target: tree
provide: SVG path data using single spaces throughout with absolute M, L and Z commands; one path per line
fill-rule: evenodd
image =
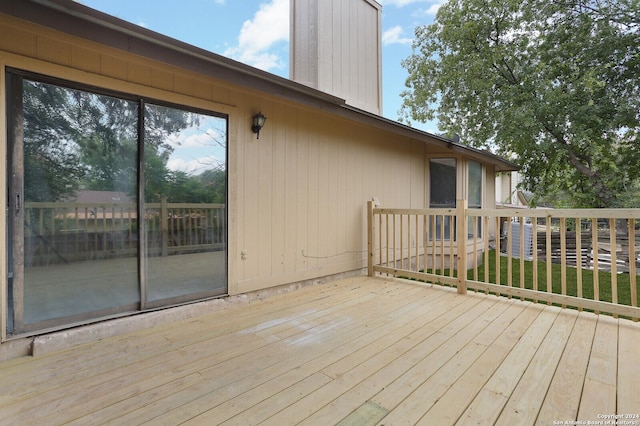
M 69 99 L 64 89 L 55 86 L 32 83 L 25 83 L 23 87 L 24 166 L 25 173 L 24 180 L 24 192 L 27 197 L 25 201 L 50 201 L 71 196 L 75 191 L 73 183 L 85 176 L 85 170 L 80 161 L 77 147 L 73 141 L 77 137 L 78 131 L 67 119 L 64 112 L 68 110 Z
M 102 191 L 122 191 L 135 198 L 137 194 L 139 102 L 46 83 L 23 79 L 21 87 L 23 124 L 24 128 L 24 181 L 26 201 L 54 201 L 73 199 L 79 187 Z M 167 161 L 173 149 L 169 141 L 171 136 L 197 123 L 200 115 L 177 109 L 147 104 L 145 108 L 145 165 L 147 192 L 156 195 L 167 191 L 168 177 Z
M 491 149 L 522 163 L 526 189 L 537 194 L 560 191 L 573 194 L 573 205 L 583 207 L 614 207 L 634 197 L 618 197 L 636 187 L 640 176 L 640 91 L 638 77 L 640 73 L 640 29 L 638 0 L 450 0 L 441 7 L 433 24 L 417 28 L 413 54 L 402 63 L 409 73 L 402 112 L 404 120 L 428 121 L 437 117 L 441 129 L 450 134 L 458 133 L 462 140 L 476 147 Z

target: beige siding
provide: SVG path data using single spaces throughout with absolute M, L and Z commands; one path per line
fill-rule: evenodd
M 420 143 L 403 143 L 390 135 L 384 135 L 358 124 L 325 116 L 321 113 L 275 101 L 261 104 L 261 110 L 269 119 L 258 140 L 251 134 L 239 156 L 238 221 L 242 234 L 239 239 L 240 251 L 246 254 L 241 263 L 238 291 L 243 292 L 291 281 L 307 279 L 364 267 L 365 255 L 364 208 L 366 201 L 375 196 L 388 205 L 424 206 L 425 193 L 424 148 Z

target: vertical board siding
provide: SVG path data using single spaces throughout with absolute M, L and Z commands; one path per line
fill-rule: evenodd
M 279 126 L 274 129 L 272 142 L 273 152 L 271 157 L 273 170 L 272 188 L 271 192 L 273 196 L 271 200 L 271 215 L 273 224 L 272 243 L 271 250 L 272 255 L 271 262 L 271 274 L 283 274 L 285 269 L 285 236 L 286 228 L 285 219 L 286 211 L 289 209 L 286 203 L 287 190 L 286 185 L 286 174 L 295 179 L 295 172 L 289 168 L 293 165 L 287 164 L 287 126 Z M 272 113 L 274 121 L 282 121 L 286 120 L 288 125 L 291 120 L 286 110 L 282 104 L 274 104 Z
M 366 243 L 363 203 L 375 196 L 387 205 L 396 204 L 423 206 L 425 193 L 424 147 L 420 144 L 400 143 L 395 139 L 357 124 L 343 120 L 333 120 L 303 108 L 276 102 L 268 103 L 261 102 L 261 110 L 268 118 L 259 141 L 248 141 L 238 165 L 245 187 L 238 190 L 245 194 L 239 227 L 244 230 L 243 243 L 247 254 L 240 280 L 241 291 L 266 287 L 275 282 L 285 282 L 307 276 L 320 276 L 357 269 L 364 266 L 367 257 L 363 247 Z
M 274 254 L 272 250 L 272 242 L 274 237 L 272 227 L 274 222 L 272 217 L 273 213 L 272 204 L 274 195 L 273 188 L 274 171 L 273 166 L 273 155 L 274 147 L 279 143 L 274 137 L 278 126 L 265 127 L 261 133 L 261 139 L 253 139 L 257 146 L 250 152 L 260 154 L 256 160 L 258 174 L 254 179 L 248 180 L 248 184 L 256 183 L 259 190 L 257 196 L 258 203 L 247 211 L 248 216 L 258 217 L 252 220 L 258 224 L 257 234 L 258 246 L 252 257 L 257 257 L 259 266 L 257 272 L 261 276 L 272 276 L 272 263 L 271 258 Z M 275 115 L 273 106 L 263 102 L 260 108 L 271 112 L 267 115 Z M 249 234 L 248 239 L 253 238 Z
M 309 155 L 308 162 L 309 172 L 307 213 L 309 217 L 308 226 L 308 245 L 305 250 L 308 257 L 308 268 L 314 269 L 318 267 L 319 242 L 318 233 L 320 222 L 319 202 L 318 195 L 320 188 L 320 175 L 318 159 L 320 154 L 319 145 L 319 136 L 315 121 L 310 120 L 310 125 L 307 130 L 309 133 Z
M 293 13 L 299 21 L 294 23 L 294 29 L 292 37 L 293 51 L 293 79 L 299 82 L 346 99 L 349 104 L 374 112 L 379 113 L 381 108 L 381 97 L 380 76 L 381 72 L 380 49 L 380 10 L 367 0 L 331 0 L 327 1 L 307 0 L 294 0 L 293 5 Z
M 258 209 L 260 208 L 260 156 L 254 154 L 260 151 L 259 140 L 256 140 L 255 135 L 250 135 L 245 131 L 244 139 L 245 143 L 240 143 L 239 156 L 237 164 L 238 176 L 243 176 L 242 181 L 238 181 L 238 198 L 242 200 L 242 205 L 237 208 L 238 226 L 243 232 L 240 249 L 244 254 L 241 261 L 242 272 L 237 279 L 242 280 L 249 276 L 259 276 L 259 253 L 260 230 Z M 246 114 L 243 118 L 250 120 L 250 115 Z M 263 132 L 263 144 L 267 132 Z
M 294 36 L 290 41 L 292 48 L 291 63 L 290 61 L 292 76 L 294 80 L 310 86 L 316 88 L 319 76 L 318 69 L 316 61 L 318 56 L 317 27 L 311 17 L 315 15 L 318 5 L 316 0 L 312 1 L 295 1 L 291 2 L 291 15 L 293 19 L 292 26 L 294 34 L 299 34 L 299 36 Z M 310 61 L 313 57 L 314 61 Z
M 302 259 L 301 254 L 298 250 L 298 246 L 297 242 L 299 230 L 297 226 L 298 204 L 297 196 L 298 186 L 298 179 L 301 172 L 298 162 L 298 145 L 296 142 L 298 139 L 298 113 L 289 114 L 287 110 L 289 118 L 289 124 L 285 134 L 285 162 L 283 178 L 284 178 L 284 201 L 283 208 L 284 212 L 283 217 L 284 257 L 283 272 L 287 274 L 295 273 Z
M 331 239 L 333 230 L 330 226 L 332 219 L 329 213 L 329 202 L 333 203 L 333 198 L 335 194 L 329 183 L 329 177 L 330 173 L 329 166 L 329 155 L 332 150 L 329 131 L 329 138 L 320 137 L 316 140 L 318 145 L 317 169 L 318 171 L 318 186 L 316 202 L 317 202 L 318 216 L 317 228 L 312 228 L 311 231 L 317 233 L 317 249 L 313 254 L 317 259 L 318 267 L 323 267 L 328 263 L 326 256 L 330 255 L 329 248 L 329 240 Z
M 300 263 L 296 268 L 297 272 L 305 271 L 309 266 L 308 259 L 301 254 L 306 248 L 308 254 L 309 228 L 309 215 L 307 215 L 309 195 L 309 171 L 310 159 L 309 154 L 310 146 L 309 135 L 307 131 L 310 119 L 308 115 L 300 114 L 298 124 L 299 124 L 297 138 L 293 143 L 296 143 L 298 147 L 297 158 L 298 173 L 296 177 L 297 181 L 296 204 L 296 227 L 297 237 L 296 242 L 297 246 L 296 250 L 296 254 L 300 254 L 301 259 Z

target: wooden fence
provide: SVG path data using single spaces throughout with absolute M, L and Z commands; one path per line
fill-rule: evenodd
M 135 203 L 123 203 L 27 202 L 25 206 L 25 263 L 30 266 L 45 265 L 95 259 L 136 256 L 139 249 L 138 213 Z M 225 204 L 177 203 L 163 203 L 146 203 L 144 212 L 145 252 L 152 256 L 165 256 L 178 253 L 206 251 L 220 249 L 225 245 L 226 225 Z
M 464 201 L 459 201 L 454 209 L 393 209 L 376 207 L 370 202 L 368 208 L 368 275 L 384 274 L 455 286 L 462 295 L 468 289 L 602 312 L 639 319 L 640 312 L 637 288 L 637 272 L 640 265 L 640 230 L 636 229 L 640 222 L 640 209 L 468 209 Z

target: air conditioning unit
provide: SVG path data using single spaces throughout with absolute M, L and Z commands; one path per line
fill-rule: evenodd
M 511 256 L 519 258 L 520 256 L 520 241 L 521 237 L 520 230 L 521 222 L 512 222 L 508 223 L 505 223 L 504 230 L 505 234 L 504 237 L 506 242 L 507 234 L 507 227 L 510 226 L 511 234 L 511 244 L 509 248 L 511 251 Z M 524 230 L 524 258 L 528 259 L 533 257 L 533 224 L 523 224 Z

